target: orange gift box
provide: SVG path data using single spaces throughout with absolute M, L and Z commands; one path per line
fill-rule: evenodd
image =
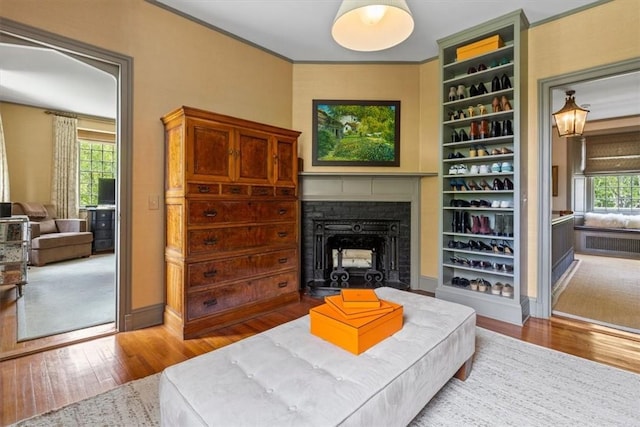
M 395 303 L 384 301 L 393 306 L 393 310 L 387 313 L 353 319 L 347 319 L 334 308 L 326 303 L 310 309 L 310 329 L 311 333 L 356 355 L 360 354 L 401 329 L 403 325 L 403 307 Z
M 496 35 L 489 37 L 467 45 L 457 48 L 456 51 L 457 60 L 460 61 L 466 59 L 492 51 L 504 46 L 504 43 L 500 35 Z
M 373 289 L 342 289 L 340 294 L 342 301 L 344 307 L 353 308 L 380 308 L 380 301 L 377 296 L 377 295 Z
M 325 302 L 333 308 L 346 319 L 353 319 L 383 314 L 393 311 L 394 306 L 385 300 L 380 300 L 380 306 L 377 308 L 350 308 L 344 306 L 342 297 L 339 295 L 325 296 Z

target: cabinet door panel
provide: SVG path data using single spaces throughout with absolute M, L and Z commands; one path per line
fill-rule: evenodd
M 193 143 L 186 145 L 192 152 L 187 156 L 188 168 L 188 173 L 187 178 L 210 180 L 229 181 L 232 175 L 233 133 L 231 129 L 223 126 L 215 126 L 213 123 L 190 120 L 187 131 Z
M 293 139 L 277 138 L 276 143 L 276 155 L 274 159 L 275 175 L 275 182 L 279 185 L 291 185 L 293 186 L 297 184 L 298 169 L 297 156 L 297 141 Z
M 237 157 L 236 161 L 237 171 L 236 178 L 238 182 L 267 183 L 271 183 L 272 169 L 272 155 L 269 135 L 255 132 L 249 132 L 241 129 L 238 134 L 238 149 L 236 153 Z

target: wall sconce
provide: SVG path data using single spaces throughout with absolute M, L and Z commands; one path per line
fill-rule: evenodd
M 560 137 L 581 136 L 583 132 L 587 116 L 589 110 L 584 109 L 576 105 L 574 97 L 575 91 L 569 89 L 566 93 L 567 97 L 563 108 L 553 114 L 558 132 Z
M 405 0 L 343 0 L 335 19 L 331 32 L 335 41 L 342 46 L 349 49 L 359 51 L 377 51 L 392 47 L 402 42 L 408 38 L 414 29 L 414 21 Z

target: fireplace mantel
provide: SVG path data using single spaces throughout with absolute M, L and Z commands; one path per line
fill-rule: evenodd
M 438 176 L 434 173 L 398 173 L 394 172 L 386 173 L 342 172 L 303 172 L 299 174 L 300 186 L 300 201 L 328 201 L 411 202 L 411 276 L 410 285 L 411 289 L 420 289 L 420 245 L 421 179 L 427 177 Z

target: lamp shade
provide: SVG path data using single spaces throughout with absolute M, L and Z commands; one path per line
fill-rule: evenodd
M 587 115 L 589 111 L 578 106 L 575 102 L 574 95 L 575 91 L 567 91 L 566 93 L 567 97 L 563 108 L 553 114 L 558 132 L 560 137 L 571 136 L 578 136 L 582 135 L 586 121 Z
M 349 49 L 359 51 L 377 51 L 392 47 L 407 39 L 411 34 L 414 28 L 414 21 L 405 0 L 343 0 L 335 19 L 331 32 L 335 41 L 342 46 Z

